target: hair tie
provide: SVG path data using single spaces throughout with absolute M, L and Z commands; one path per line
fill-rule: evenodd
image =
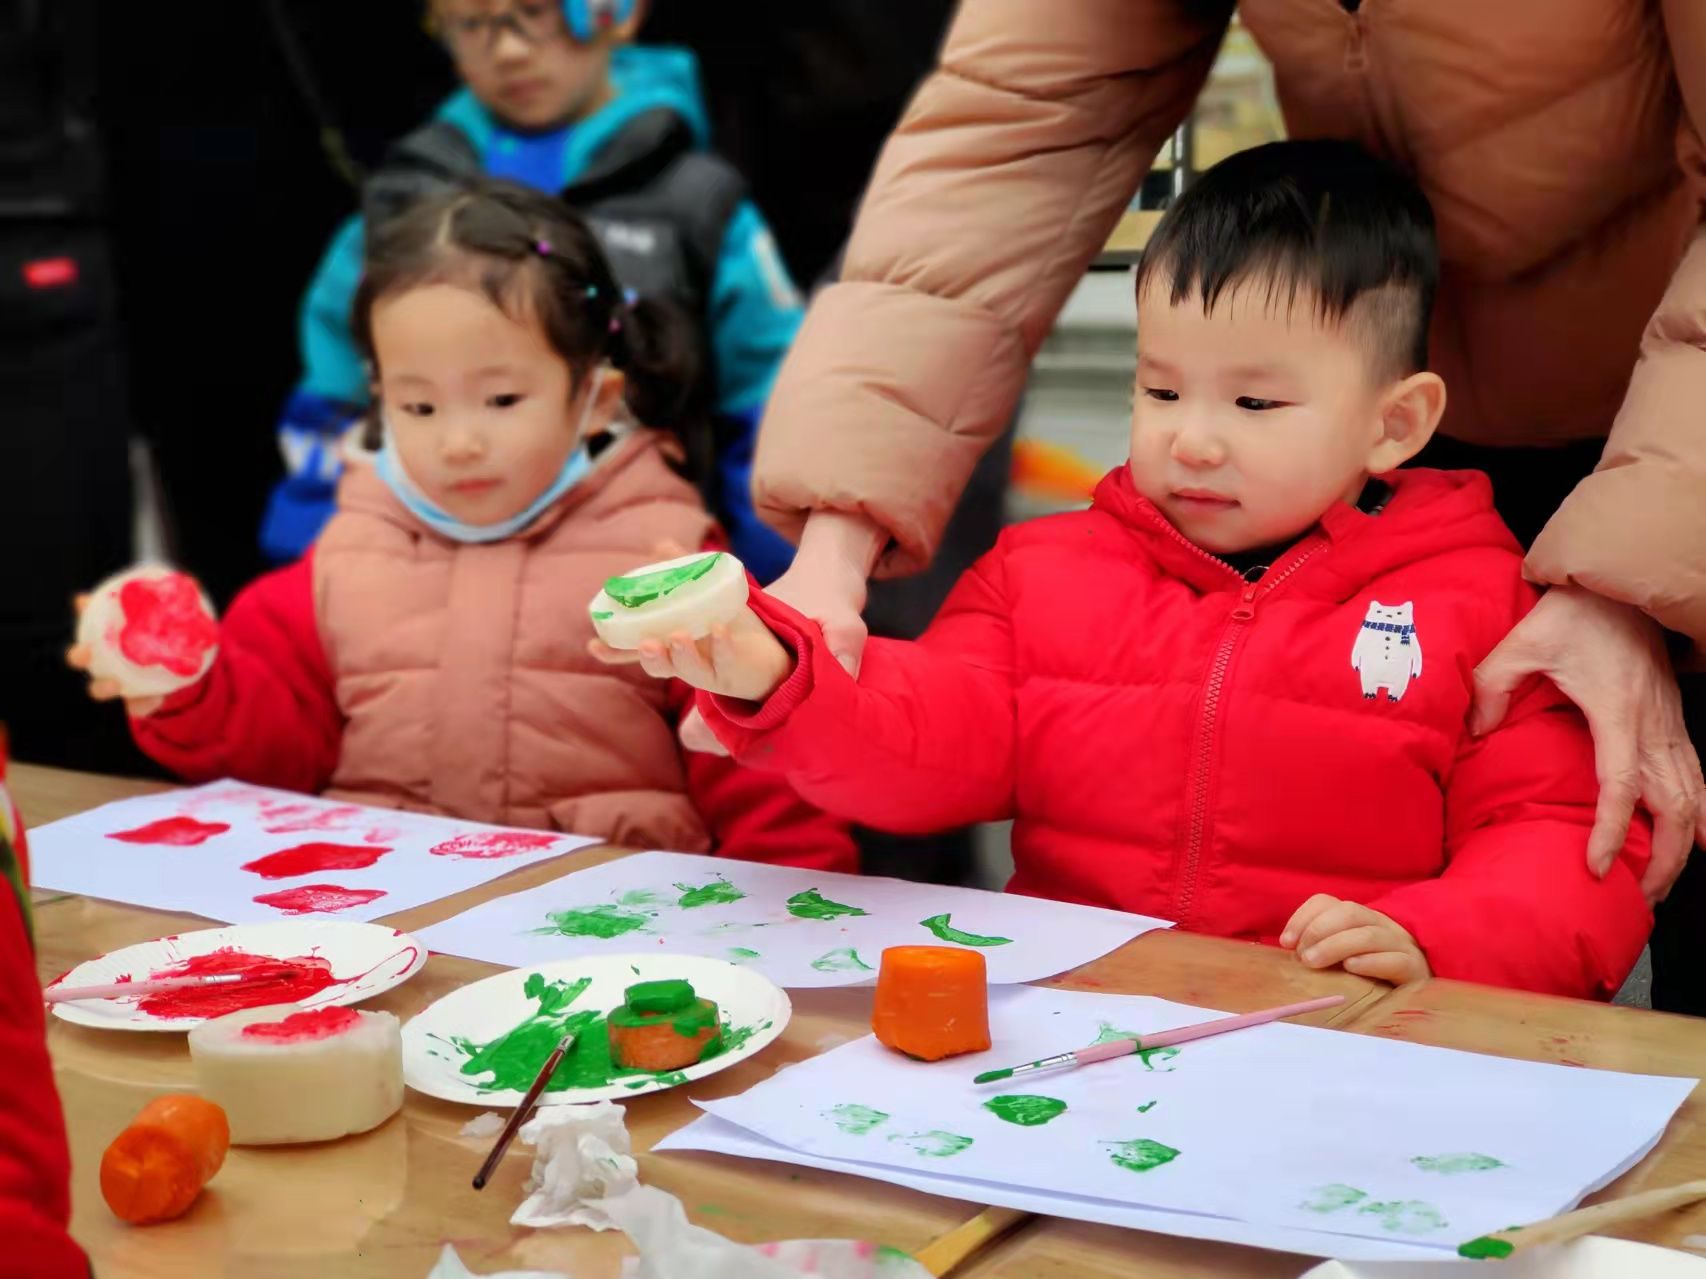
M 548 240 L 540 239 L 534 242 L 534 247 L 540 256 L 549 257 L 552 252 L 552 245 Z
M 599 296 L 599 290 L 597 284 L 588 284 L 585 289 L 585 296 L 589 299 L 593 299 Z

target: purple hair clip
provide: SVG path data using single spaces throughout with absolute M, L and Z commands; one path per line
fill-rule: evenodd
M 542 239 L 535 241 L 534 246 L 537 252 L 542 256 L 549 257 L 552 252 L 552 244 L 547 240 Z

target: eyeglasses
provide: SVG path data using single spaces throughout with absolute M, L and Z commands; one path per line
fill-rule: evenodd
M 445 12 L 437 20 L 438 31 L 445 42 L 458 56 L 489 56 L 495 49 L 503 30 L 513 31 L 527 43 L 536 45 L 561 35 L 566 29 L 560 0 L 520 0 L 516 4 L 496 12 L 476 13 Z

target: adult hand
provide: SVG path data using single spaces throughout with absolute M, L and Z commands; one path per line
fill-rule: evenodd
M 1342 900 L 1327 894 L 1316 894 L 1300 906 L 1286 925 L 1280 937 L 1280 946 L 1295 950 L 1301 963 L 1316 970 L 1342 964 L 1346 972 L 1399 985 L 1428 978 L 1432 972 L 1414 936 L 1387 915 L 1358 903 Z
M 831 652 L 848 673 L 857 677 L 868 632 L 861 615 L 867 597 L 868 579 L 885 539 L 880 529 L 863 516 L 820 510 L 809 515 L 798 552 L 789 569 L 766 590 L 821 626 Z
M 1530 675 L 1544 674 L 1583 711 L 1593 736 L 1600 793 L 1587 855 L 1590 868 L 1603 877 L 1622 849 L 1637 801 L 1644 804 L 1654 817 L 1652 856 L 1641 887 L 1650 899 L 1661 900 L 1676 880 L 1695 842 L 1706 837 L 1701 764 L 1685 730 L 1679 691 L 1660 627 L 1638 609 L 1574 587 L 1553 587 L 1478 668 L 1471 731 L 1480 736 L 1504 720 L 1513 693 Z

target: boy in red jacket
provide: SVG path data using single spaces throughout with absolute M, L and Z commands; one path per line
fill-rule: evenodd
M 1234 155 L 1183 196 L 1157 231 L 1137 276 L 1138 362 L 1130 462 L 1103 479 L 1090 510 L 1018 525 L 961 582 L 932 629 L 918 644 L 871 641 L 857 683 L 833 660 L 816 625 L 760 593 L 749 616 L 700 647 L 680 638 L 642 650 L 647 670 L 694 683 L 710 727 L 743 763 L 784 774 L 805 797 L 856 820 L 906 831 L 1013 818 L 1014 891 L 1159 915 L 1191 929 L 1294 947 L 1303 963 L 1401 983 L 1435 975 L 1572 995 L 1609 997 L 1642 949 L 1652 918 L 1638 885 L 1651 831 L 1641 822 L 1603 879 L 1584 863 L 1598 793 L 1590 737 L 1580 714 L 1551 685 L 1534 682 L 1498 729 L 1478 739 L 1466 729 L 1473 669 L 1536 601 L 1482 475 L 1398 469 L 1426 444 L 1445 410 L 1446 387 L 1425 365 L 1428 319 L 1438 266 L 1430 209 L 1413 184 L 1348 143 L 1289 142 Z

